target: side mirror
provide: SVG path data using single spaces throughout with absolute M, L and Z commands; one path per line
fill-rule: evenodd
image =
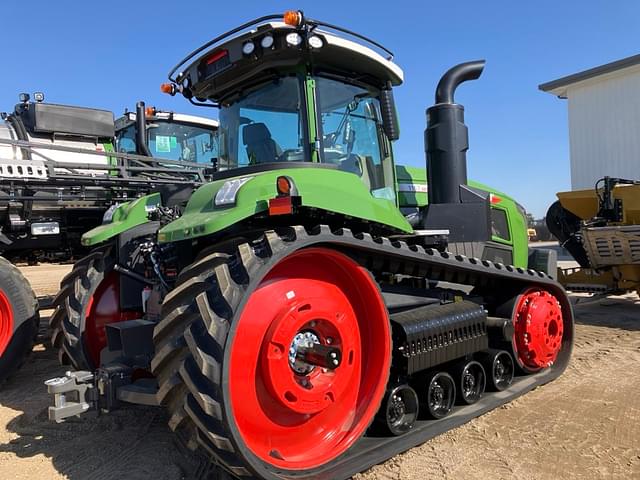
M 396 109 L 391 85 L 389 85 L 380 91 L 380 104 L 383 127 L 385 133 L 390 141 L 394 141 L 398 140 L 400 136 L 400 132 Z

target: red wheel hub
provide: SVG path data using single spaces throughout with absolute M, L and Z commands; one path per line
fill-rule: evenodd
M 366 270 L 341 253 L 322 248 L 311 248 L 296 252 L 276 265 L 249 298 L 239 318 L 230 354 L 229 387 L 232 411 L 242 440 L 257 457 L 275 466 L 288 469 L 303 469 L 317 467 L 330 461 L 345 451 L 363 434 L 376 412 L 384 393 L 390 365 L 390 330 L 387 312 L 377 286 Z M 295 355 L 298 350 L 314 343 L 337 349 L 341 354 L 340 364 L 333 369 L 307 363 Z
M 93 366 L 96 367 L 100 365 L 100 353 L 107 345 L 105 325 L 135 319 L 140 317 L 140 313 L 135 311 L 122 311 L 120 305 L 120 280 L 118 272 L 109 272 L 97 287 L 93 294 L 90 298 L 85 309 L 85 327 L 84 331 L 85 347 Z
M 514 323 L 515 331 L 515 342 L 518 358 L 525 366 L 531 369 L 538 369 L 551 366 L 555 361 L 561 346 L 563 334 L 563 318 L 560 304 L 555 296 L 546 291 L 531 289 L 520 296 L 516 307 Z
M 4 292 L 0 289 L 0 356 L 3 355 L 13 335 L 14 325 L 13 312 L 10 301 Z

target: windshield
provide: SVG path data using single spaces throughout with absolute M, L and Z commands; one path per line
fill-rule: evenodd
M 303 161 L 307 158 L 304 149 L 304 125 L 301 112 L 303 108 L 298 77 L 283 77 L 272 83 L 268 84 L 236 101 L 221 106 L 219 116 L 220 125 L 219 130 L 220 148 L 218 166 L 221 170 L 245 166 L 276 162 Z
M 161 121 L 155 121 L 147 125 L 148 141 L 148 147 L 152 156 L 169 160 L 194 162 L 211 164 L 213 158 L 217 158 L 217 141 L 214 127 L 203 127 L 189 124 Z M 136 153 L 135 125 L 131 125 L 117 133 L 117 151 L 125 153 Z
M 393 167 L 390 152 L 385 153 L 380 149 L 383 138 L 379 102 L 374 93 L 360 87 L 321 77 L 316 77 L 316 92 L 322 128 L 322 157 L 324 162 L 335 164 L 341 169 L 359 175 L 374 196 L 393 200 L 395 196 Z
M 213 158 L 217 157 L 214 139 L 214 128 L 205 128 L 189 124 L 184 124 L 164 122 L 155 122 L 147 125 L 148 139 L 148 147 L 153 157 L 162 158 L 170 160 L 179 160 L 197 163 L 211 163 Z

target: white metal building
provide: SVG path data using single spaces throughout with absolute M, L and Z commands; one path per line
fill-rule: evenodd
M 633 179 L 640 179 L 640 54 L 548 82 L 539 86 L 541 90 L 568 100 L 572 190 L 593 188 L 596 181 L 605 176 Z

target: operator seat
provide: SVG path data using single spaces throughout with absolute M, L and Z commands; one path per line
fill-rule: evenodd
M 272 138 L 270 131 L 264 123 L 252 123 L 244 126 L 242 134 L 243 136 L 243 142 L 246 147 L 247 154 L 250 164 L 268 163 L 277 161 L 278 153 L 278 148 L 275 142 Z

